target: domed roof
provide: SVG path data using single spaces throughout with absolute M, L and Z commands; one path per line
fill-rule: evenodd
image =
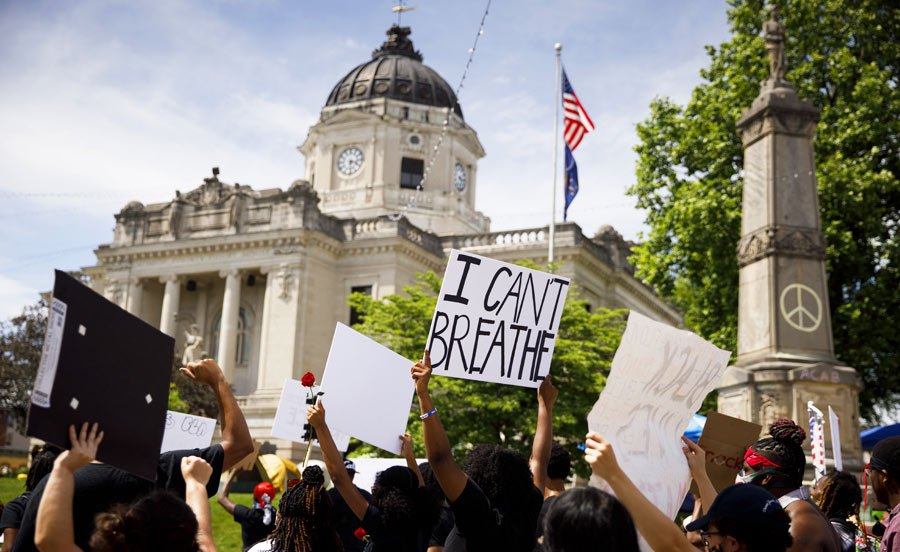
M 413 48 L 412 42 L 408 37 L 411 31 L 408 27 L 400 27 L 395 24 L 387 32 L 388 39 L 372 55 L 372 59 L 356 67 L 340 80 L 330 93 L 326 106 L 334 105 L 381 97 L 438 107 L 451 107 L 458 116 L 462 117 L 462 112 L 457 102 L 455 94 L 447 82 L 436 72 L 422 63 L 422 54 Z

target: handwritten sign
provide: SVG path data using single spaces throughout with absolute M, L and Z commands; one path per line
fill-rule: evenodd
M 160 453 L 174 450 L 195 449 L 201 449 L 210 446 L 217 420 L 213 419 L 171 411 L 167 411 L 164 433 Z
M 558 328 L 570 281 L 565 278 L 452 249 L 444 277 L 427 342 L 434 374 L 460 378 L 537 388 L 549 371 Z
M 303 437 L 306 431 L 304 426 L 307 424 L 306 413 L 309 405 L 307 401 L 311 388 L 313 397 L 320 389 L 320 385 L 309 388 L 302 386 L 301 381 L 288 379 L 283 386 L 282 393 L 276 413 L 272 429 L 272 436 L 294 442 L 306 444 L 307 442 Z M 345 452 L 349 445 L 350 436 L 340 432 L 330 427 L 333 440 L 340 451 Z M 318 446 L 318 441 L 314 439 L 313 444 Z
M 399 436 L 404 434 L 407 425 L 414 388 L 414 383 L 410 374 L 412 362 L 371 339 L 341 323 L 337 323 L 323 378 L 322 388 L 325 394 L 322 399 L 326 412 L 326 421 L 330 428 L 347 434 L 385 450 L 399 455 L 401 443 Z
M 744 455 L 748 448 L 752 444 L 759 438 L 761 426 L 757 424 L 715 412 L 709 412 L 701 437 L 698 441 L 698 445 L 706 452 L 706 469 L 711 481 L 717 492 L 735 483 L 735 477 L 742 467 Z M 695 483 L 691 483 L 691 492 L 699 497 L 699 491 Z
M 612 444 L 620 466 L 646 497 L 670 518 L 674 518 L 688 490 L 690 481 L 689 470 L 683 454 L 680 436 L 704 398 L 720 380 L 730 356 L 730 352 L 721 350 L 692 333 L 676 329 L 631 311 L 621 343 L 615 355 L 605 388 L 588 416 L 589 429 L 603 436 Z M 590 484 L 611 492 L 608 483 L 593 475 Z M 649 550 L 646 543 L 641 542 L 642 549 Z

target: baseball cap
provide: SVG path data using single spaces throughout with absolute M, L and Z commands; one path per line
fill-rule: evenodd
M 750 526 L 757 527 L 781 523 L 784 519 L 783 508 L 773 495 L 758 485 L 733 485 L 721 491 L 717 496 L 706 514 L 686 526 L 687 531 L 707 530 L 710 520 L 721 519 L 738 519 Z
M 356 472 L 356 468 L 355 464 L 352 460 L 348 459 L 344 459 L 344 465 L 345 469 L 349 472 Z

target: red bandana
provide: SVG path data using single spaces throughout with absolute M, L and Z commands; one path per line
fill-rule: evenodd
M 752 467 L 755 469 L 761 469 L 765 467 L 781 467 L 753 451 L 749 447 L 744 456 L 744 460 Z

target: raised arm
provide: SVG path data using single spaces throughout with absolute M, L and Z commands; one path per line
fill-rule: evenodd
M 217 497 L 217 502 L 233 517 L 236 503 L 229 498 L 230 491 L 230 487 L 238 472 L 238 469 L 234 469 L 230 473 Z
M 621 469 L 616 460 L 611 444 L 598 434 L 592 432 L 587 434 L 585 457 L 593 472 L 607 481 L 618 499 L 630 513 L 637 529 L 655 552 L 696 552 L 680 529 L 652 503 L 646 498 Z
M 532 453 L 529 464 L 533 477 L 533 483 L 543 494 L 545 490 L 547 477 L 547 468 L 549 461 L 552 442 L 552 409 L 558 395 L 558 390 L 553 386 L 549 373 L 538 388 L 538 416 L 535 436 L 533 442 Z
M 690 469 L 691 475 L 697 484 L 700 492 L 700 501 L 702 508 L 702 513 L 705 513 L 711 506 L 716 497 L 717 492 L 708 475 L 706 469 L 706 453 L 699 445 L 682 436 L 682 440 L 684 443 L 683 451 L 686 457 Z
M 364 517 L 369 504 L 366 499 L 353 484 L 344 464 L 325 420 L 325 408 L 320 398 L 318 404 L 308 407 L 307 414 L 307 420 L 315 428 L 320 448 L 322 452 L 325 464 L 333 484 L 357 518 L 361 521 Z
M 209 463 L 196 456 L 182 457 L 181 464 L 181 470 L 186 484 L 185 501 L 194 513 L 198 522 L 197 542 L 201 552 L 216 552 L 217 550 L 213 541 L 212 534 L 211 513 L 206 488 L 213 470 Z
M 215 392 L 221 417 L 222 429 L 222 439 L 221 443 L 224 453 L 222 471 L 228 470 L 253 451 L 253 443 L 244 416 L 238 405 L 224 374 L 213 359 L 205 359 L 198 362 L 189 363 L 187 367 L 180 368 L 180 371 L 196 382 L 209 385 Z
M 99 445 L 103 438 L 103 431 L 98 432 L 98 424 L 94 423 L 88 432 L 88 425 L 86 421 L 82 426 L 81 431 L 77 434 L 74 426 L 69 426 L 69 435 L 72 446 L 70 450 L 64 452 L 57 457 L 38 509 L 35 531 L 35 545 L 42 552 L 79 552 L 82 550 L 74 542 L 73 502 L 74 490 L 74 472 L 94 460 Z
M 426 455 L 440 486 L 450 502 L 454 502 L 462 493 L 465 488 L 468 478 L 464 472 L 458 467 L 452 455 L 450 444 L 430 396 L 428 392 L 428 384 L 432 371 L 429 352 L 425 350 L 424 361 L 417 362 L 411 370 L 422 415 L 423 419 L 423 430 Z
M 424 479 L 418 466 L 414 453 L 411 436 L 409 433 L 405 433 L 404 436 L 399 436 L 402 442 L 401 449 L 401 455 L 406 459 L 407 467 L 415 473 L 419 483 L 419 487 L 424 487 L 425 485 Z

